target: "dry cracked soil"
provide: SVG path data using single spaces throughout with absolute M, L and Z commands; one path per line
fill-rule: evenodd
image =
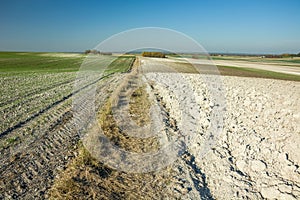
M 222 129 L 219 135 L 214 135 L 213 142 L 208 146 L 207 133 L 216 117 L 211 113 L 221 105 L 213 103 L 213 97 L 207 84 L 200 74 L 192 74 L 170 73 L 161 69 L 162 64 L 158 60 L 141 58 L 138 72 L 148 85 L 147 91 L 153 102 L 159 106 L 160 110 L 156 115 L 162 115 L 165 138 L 171 138 L 185 133 L 193 135 L 192 139 L 187 137 L 188 142 L 178 158 L 168 166 L 159 171 L 149 174 L 142 175 L 138 177 L 129 173 L 117 172 L 121 181 L 106 179 L 115 185 L 119 184 L 122 191 L 119 196 L 106 196 L 106 199 L 114 198 L 127 199 L 265 199 L 300 199 L 300 122 L 300 82 L 276 80 L 271 79 L 223 76 L 218 79 L 222 86 L 222 93 L 225 103 L 222 107 Z M 69 99 L 64 99 L 49 109 L 49 122 L 37 130 L 43 132 L 42 136 L 26 143 L 26 147 L 22 147 L 22 143 L 13 148 L 5 148 L 1 150 L 0 187 L 0 199 L 40 199 L 49 198 L 48 192 L 55 182 L 68 167 L 71 162 L 78 157 L 78 142 L 80 138 L 72 121 L 73 113 Z M 111 92 L 126 78 L 126 74 L 119 75 L 97 82 L 99 94 L 96 98 L 100 108 L 106 101 Z M 144 190 L 125 192 L 129 187 L 128 181 L 132 180 L 133 175 L 136 182 L 131 184 L 145 184 Z M 17 132 L 30 126 L 30 122 L 10 132 Z M 193 99 L 189 98 L 189 91 L 193 93 Z M 169 139 L 159 140 L 165 142 Z

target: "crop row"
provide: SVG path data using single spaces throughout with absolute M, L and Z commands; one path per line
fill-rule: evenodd
M 27 74 L 21 73 L 17 75 L 2 77 L 0 80 L 0 84 L 6 86 L 0 88 L 0 94 L 1 92 L 0 101 L 0 106 L 3 107 L 10 103 L 14 103 L 14 101 L 21 101 L 25 98 L 32 95 L 41 93 L 45 91 L 63 84 L 73 81 L 75 77 L 75 73 L 68 73 L 25 73 Z
M 1 103 L 3 104 L 0 109 L 1 121 L 2 119 L 0 130 L 1 133 L 6 130 L 10 128 L 23 121 L 25 121 L 32 116 L 42 111 L 45 107 L 50 106 L 56 102 L 71 94 L 74 84 L 74 74 L 66 73 L 61 73 L 57 74 L 53 73 L 54 74 L 47 74 L 46 76 L 43 74 L 39 74 L 32 76 L 20 76 L 14 79 L 10 77 L 5 80 L 8 87 L 1 91 L 2 96 Z M 11 102 L 6 104 L 4 103 L 10 101 Z M 6 100 L 3 98 L 7 98 Z

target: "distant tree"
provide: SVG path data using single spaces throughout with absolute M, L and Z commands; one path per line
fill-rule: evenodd
M 164 53 L 160 52 L 142 52 L 142 56 L 145 57 L 152 57 L 165 58 L 166 56 Z
M 280 55 L 267 55 L 264 57 L 269 58 L 282 58 L 284 56 Z
M 290 57 L 291 57 L 291 54 L 287 53 L 283 53 L 285 54 L 280 55 L 285 58 Z
M 112 53 L 107 52 L 109 53 L 102 53 L 99 51 L 94 49 L 92 50 L 87 50 L 86 49 L 85 54 L 94 54 L 94 55 L 98 54 L 101 55 L 99 54 L 104 55 L 111 55 Z
M 91 53 L 91 50 L 87 50 L 86 49 L 85 54 L 87 54 Z

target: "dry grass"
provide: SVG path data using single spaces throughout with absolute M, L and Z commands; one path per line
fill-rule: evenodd
M 48 199 L 158 199 L 172 197 L 172 192 L 174 180 L 176 173 L 171 167 L 167 167 L 158 172 L 140 173 L 128 173 L 115 170 L 109 167 L 92 157 L 90 153 L 85 148 L 82 143 L 79 143 L 77 156 L 71 160 L 64 171 L 55 180 L 53 185 L 48 194 Z M 114 144 L 129 151 L 136 152 L 146 152 L 158 149 L 159 143 L 156 138 L 151 138 L 143 139 L 130 137 L 120 131 L 112 115 L 111 104 L 112 99 L 109 99 L 98 115 L 99 122 L 104 133 L 110 140 Z M 140 87 L 131 95 L 130 112 L 136 116 L 134 120 L 141 124 L 145 124 L 149 122 L 150 118 L 146 111 L 150 109 L 150 103 L 144 87 Z
M 171 183 L 175 173 L 172 168 L 168 167 L 159 172 L 139 173 L 134 174 L 118 171 L 106 166 L 91 156 L 91 155 L 85 148 L 82 143 L 79 143 L 78 148 L 78 154 L 68 165 L 65 171 L 63 171 L 55 181 L 52 187 L 49 191 L 48 196 L 51 199 L 150 199 L 167 198 L 170 194 Z M 111 115 L 110 103 L 108 103 L 100 113 L 100 122 L 105 133 L 112 141 L 127 149 L 135 151 L 142 151 L 151 149 L 153 144 L 148 141 L 139 141 L 135 139 L 126 138 L 124 135 L 122 135 L 114 124 L 113 118 Z
M 127 151 L 139 153 L 143 153 L 153 151 L 157 151 L 159 148 L 159 142 L 156 137 L 144 138 L 137 138 L 128 136 L 127 134 L 121 131 L 117 125 L 111 110 L 111 104 L 109 101 L 100 113 L 99 118 L 99 123 L 103 132 L 108 139 L 115 145 Z M 131 104 L 131 110 L 132 112 L 136 112 L 134 116 L 143 116 L 139 119 L 140 118 L 136 117 L 137 120 L 144 123 L 146 122 L 146 118 L 145 114 L 140 114 L 145 111 L 143 110 L 138 110 L 138 107 L 145 106 L 146 106 L 146 103 L 143 103 L 141 99 L 137 100 L 142 104 Z
M 131 72 L 123 81 L 111 96 L 111 97 L 103 107 L 99 113 L 99 124 L 105 135 L 113 144 L 121 148 L 131 152 L 140 153 L 158 151 L 159 147 L 159 143 L 158 139 L 154 137 L 146 138 L 141 138 L 131 137 L 125 133 L 121 131 L 116 122 L 113 115 L 112 110 L 113 101 L 119 98 L 120 91 L 125 88 L 130 87 L 132 81 L 138 73 L 138 69 L 139 63 L 138 58 L 134 63 Z M 145 86 L 140 86 L 134 91 L 130 97 L 129 108 L 129 113 L 134 121 L 140 126 L 143 126 L 150 122 L 150 116 L 149 112 L 151 104 L 148 98 L 148 94 L 145 90 Z
M 52 199 L 83 199 L 81 198 L 90 199 L 103 198 L 102 194 L 103 190 L 99 193 L 100 188 L 97 188 L 95 184 L 97 184 L 95 178 L 101 178 L 105 184 L 105 182 L 108 176 L 113 176 L 112 170 L 106 167 L 93 158 L 80 142 L 79 145 L 78 156 L 71 161 L 67 168 L 55 181 L 52 187 L 49 192 L 49 198 Z M 105 196 L 109 196 L 108 191 L 107 191 Z
M 173 171 L 169 167 L 158 173 L 131 174 L 114 170 L 107 167 L 92 157 L 81 143 L 78 150 L 79 154 L 67 167 L 67 169 L 56 179 L 54 184 L 48 194 L 49 199 L 156 199 L 159 197 L 167 197 L 167 189 L 170 185 Z
M 149 100 L 149 96 L 145 90 L 145 86 L 142 86 L 140 87 L 134 91 L 130 99 L 130 104 L 129 111 L 132 118 L 139 126 L 143 126 L 150 123 L 150 113 L 149 115 L 151 104 Z

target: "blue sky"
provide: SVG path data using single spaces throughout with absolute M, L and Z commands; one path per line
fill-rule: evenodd
M 263 53 L 300 53 L 300 0 L 229 0 L 217 1 L 211 0 L 177 1 L 131 0 L 109 1 L 51 0 L 1 0 L 0 13 L 0 51 L 83 51 L 94 47 L 99 43 L 112 35 L 132 28 L 149 27 L 160 27 L 173 29 L 184 33 L 195 39 L 209 52 L 216 52 Z

